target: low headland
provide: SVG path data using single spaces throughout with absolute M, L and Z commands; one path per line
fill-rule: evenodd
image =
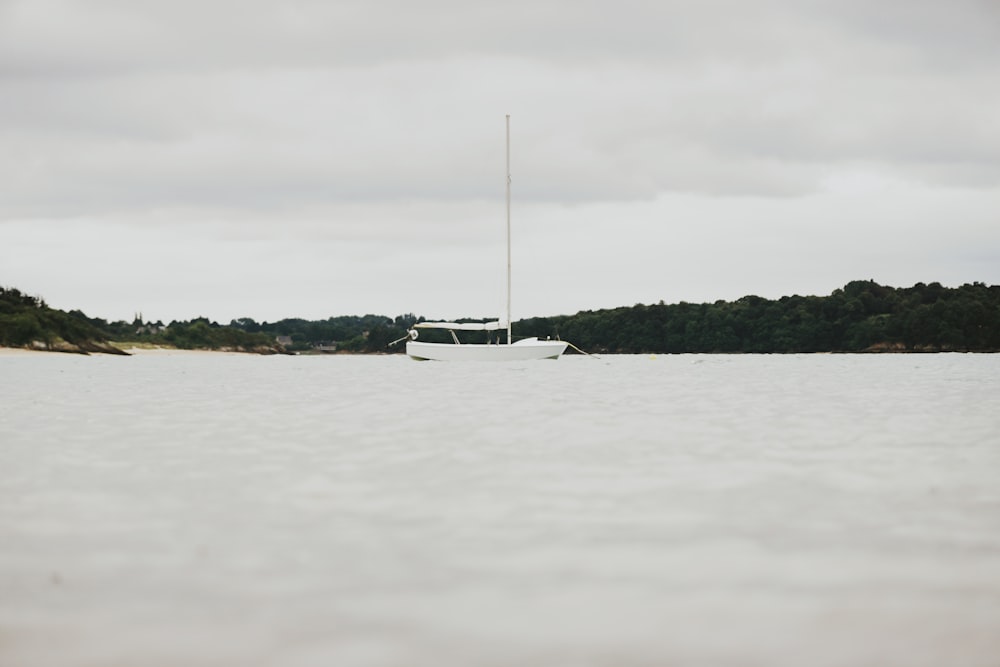
M 573 315 L 527 318 L 514 323 L 516 335 L 560 338 L 592 353 L 838 353 L 1000 352 L 1000 286 L 976 282 L 951 288 L 935 282 L 897 289 L 869 281 L 854 281 L 826 296 L 787 296 L 773 300 L 751 295 L 731 302 L 658 304 L 579 312 Z M 0 348 L 85 354 L 128 354 L 180 350 L 265 354 L 381 354 L 402 352 L 402 346 L 390 347 L 390 342 L 404 338 L 410 326 L 425 319 L 409 313 L 392 318 L 380 315 L 338 316 L 322 320 L 286 319 L 271 323 L 242 318 L 223 325 L 203 317 L 188 321 L 150 322 L 138 314 L 132 322 L 111 322 L 76 311 L 52 309 L 40 298 L 15 289 L 0 287 Z M 446 332 L 430 332 L 425 339 L 445 343 Z M 465 318 L 458 321 L 479 321 L 483 318 Z

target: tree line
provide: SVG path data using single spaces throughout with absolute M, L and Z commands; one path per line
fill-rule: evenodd
M 405 335 L 407 329 L 415 322 L 423 319 L 412 314 L 400 315 L 392 319 L 383 315 L 367 314 L 362 316 L 338 316 L 320 320 L 308 320 L 297 318 L 289 318 L 270 323 L 256 321 L 248 317 L 232 320 L 228 326 L 247 332 L 267 334 L 273 340 L 280 336 L 289 338 L 291 342 L 284 345 L 287 350 L 295 352 L 309 351 L 322 344 L 335 344 L 339 351 L 362 353 L 386 352 L 388 343 Z
M 1000 286 L 989 286 L 978 282 L 951 289 L 935 282 L 904 288 L 884 286 L 870 280 L 851 282 L 827 296 L 787 296 L 772 300 L 750 295 L 732 302 L 660 304 L 581 312 L 571 316 L 524 320 L 518 329 L 537 335 L 559 336 L 589 351 L 616 353 L 777 353 L 915 351 L 1000 351 Z
M 560 338 L 592 353 L 759 353 L 1000 351 L 1000 287 L 977 282 L 950 289 L 936 282 L 903 288 L 885 286 L 869 280 L 852 282 L 826 296 L 785 296 L 775 300 L 749 295 L 732 302 L 659 304 L 584 311 L 571 315 L 528 318 L 514 323 L 515 335 Z M 372 315 L 361 318 L 334 318 L 324 321 L 287 320 L 259 327 L 261 331 L 292 332 L 293 338 L 304 345 L 319 340 L 342 340 L 341 350 L 372 353 L 402 351 L 402 345 L 389 349 L 389 343 L 405 337 L 409 327 L 425 318 L 409 314 L 390 318 Z M 420 341 L 449 342 L 451 335 L 444 331 L 420 330 Z M 486 342 L 487 333 L 462 332 L 465 342 Z M 248 321 L 238 320 L 232 326 L 249 327 Z M 480 318 L 462 318 L 457 321 L 484 321 Z
M 0 345 L 10 347 L 38 346 L 43 348 L 77 352 L 104 352 L 117 353 L 121 351 L 108 344 L 109 337 L 106 332 L 87 321 L 69 313 L 48 307 L 43 299 L 23 293 L 16 289 L 0 287 Z
M 31 347 L 71 352 L 123 353 L 114 343 L 144 343 L 164 345 L 184 349 L 227 349 L 258 352 L 278 351 L 273 338 L 265 334 L 251 334 L 232 327 L 223 327 L 204 318 L 183 322 L 173 322 L 168 326 L 158 323 L 146 324 L 139 315 L 131 322 L 122 321 L 110 322 L 100 318 L 92 318 L 77 309 L 67 312 L 49 307 L 42 298 L 26 294 L 17 289 L 0 287 L 0 346 L 15 347 Z
M 658 304 L 579 312 L 573 315 L 527 318 L 513 324 L 516 335 L 560 338 L 592 353 L 744 353 L 1000 351 L 1000 287 L 977 282 L 950 289 L 936 282 L 904 288 L 887 287 L 870 280 L 851 282 L 827 296 L 787 296 L 774 300 L 751 295 L 731 302 Z M 261 352 L 299 352 L 335 343 L 339 351 L 362 353 L 403 352 L 403 346 L 388 347 L 392 341 L 405 338 L 408 328 L 424 319 L 411 313 L 390 318 L 382 315 L 342 316 L 313 321 L 293 318 L 270 323 L 242 317 L 224 325 L 202 317 L 187 321 L 147 322 L 138 314 L 132 322 L 95 319 L 77 310 L 66 312 L 49 308 L 43 300 L 10 288 L 0 288 L 0 345 L 11 346 L 83 347 L 113 343 L 149 343 L 183 348 L 228 349 Z M 423 330 L 420 339 L 446 343 L 451 338 L 446 332 Z M 462 333 L 467 342 L 485 342 L 486 333 Z M 458 321 L 483 321 L 474 317 Z

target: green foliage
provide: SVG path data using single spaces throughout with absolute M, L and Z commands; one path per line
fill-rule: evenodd
M 21 312 L 19 313 L 0 313 L 0 345 L 9 346 L 23 346 L 31 344 L 34 340 L 44 340 L 46 337 L 36 314 L 31 312 Z
M 17 289 L 0 287 L 0 345 L 17 347 L 31 345 L 37 342 L 48 346 L 61 341 L 76 345 L 107 341 L 107 336 L 78 311 L 69 313 L 49 308 L 42 299 L 24 294 Z
M 148 337 L 154 341 L 161 341 L 182 349 L 227 349 L 248 351 L 273 347 L 275 343 L 274 338 L 264 333 L 250 333 L 237 328 L 221 326 L 204 318 L 197 318 L 189 322 L 173 322 L 162 332 L 153 334 Z
M 361 353 L 377 353 L 396 352 L 402 350 L 388 348 L 389 343 L 405 336 L 408 329 L 418 318 L 410 313 L 392 319 L 379 315 L 369 314 L 362 316 L 341 316 L 315 321 L 293 318 L 281 320 L 273 323 L 258 323 L 250 318 L 239 318 L 230 322 L 230 327 L 249 332 L 259 332 L 268 336 L 272 342 L 279 336 L 289 336 L 294 343 L 287 349 L 307 351 L 318 345 L 335 343 L 339 351 Z
M 631 353 L 732 353 L 853 352 L 891 350 L 922 351 L 1000 351 L 1000 287 L 976 283 L 948 289 L 937 283 L 919 283 L 910 288 L 892 288 L 869 281 L 854 281 L 826 296 L 789 296 L 774 301 L 751 295 L 732 302 L 719 301 L 713 304 L 637 305 L 630 308 L 581 312 L 576 315 L 530 320 L 518 324 L 518 332 L 536 326 L 592 352 Z

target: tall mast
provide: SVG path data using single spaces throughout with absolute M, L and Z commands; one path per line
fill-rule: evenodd
M 507 304 L 506 321 L 507 319 L 507 343 L 512 344 L 511 321 L 511 238 L 510 215 L 511 189 L 510 162 L 510 115 L 506 114 L 506 121 L 506 231 L 507 253 L 507 274 L 506 278 Z

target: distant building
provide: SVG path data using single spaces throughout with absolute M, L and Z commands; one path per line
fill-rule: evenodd
M 287 346 L 292 345 L 293 342 L 291 336 L 286 336 L 278 335 L 275 339 L 278 344 L 283 346 Z

